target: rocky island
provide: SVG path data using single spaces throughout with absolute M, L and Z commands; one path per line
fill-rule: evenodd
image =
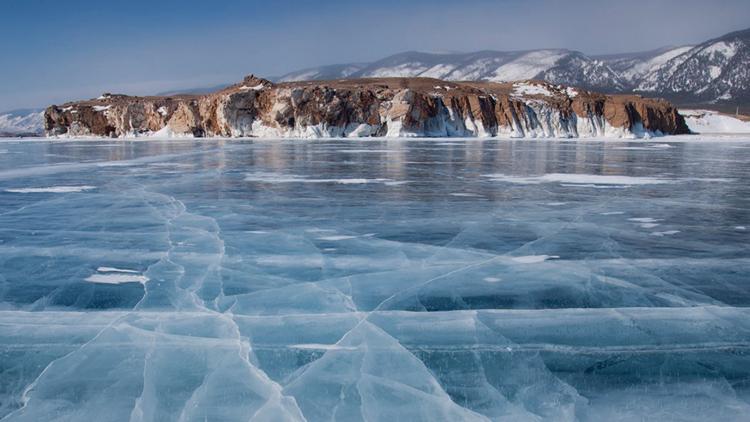
M 691 133 L 675 106 L 664 100 L 644 98 L 637 95 L 610 95 L 534 80 L 504 83 L 486 82 L 457 82 L 428 78 L 379 78 L 275 83 L 250 75 L 240 83 L 210 94 L 141 97 L 105 94 L 96 99 L 49 106 L 44 113 L 45 132 L 49 136 L 98 136 L 113 137 L 154 136 L 323 138 L 330 137 L 542 137 L 564 138 L 579 137 L 640 137 L 654 135 Z

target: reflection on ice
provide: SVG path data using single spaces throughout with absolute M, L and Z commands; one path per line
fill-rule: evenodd
M 275 421 L 430 420 L 596 421 L 609 420 L 744 420 L 750 411 L 750 283 L 750 248 L 745 227 L 750 224 L 750 149 L 719 143 L 570 142 L 481 140 L 472 142 L 398 141 L 197 141 L 171 142 L 4 142 L 0 166 L 0 414 L 4 420 L 270 420 Z

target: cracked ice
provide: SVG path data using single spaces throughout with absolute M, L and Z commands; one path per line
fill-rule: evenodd
M 743 420 L 750 411 L 750 240 L 744 228 L 750 224 L 750 141 L 670 142 L 669 149 L 644 142 L 596 142 L 471 140 L 449 143 L 418 140 L 239 141 L 4 141 L 0 163 L 0 419 L 10 421 L 315 421 L 474 420 L 478 421 Z

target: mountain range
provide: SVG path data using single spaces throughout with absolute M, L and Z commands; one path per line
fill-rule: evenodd
M 682 107 L 705 108 L 734 112 L 737 106 L 747 115 L 750 99 L 750 29 L 734 32 L 694 45 L 661 48 L 653 51 L 608 55 L 588 55 L 582 52 L 563 49 L 545 49 L 521 51 L 483 51 L 468 53 L 445 53 L 405 52 L 367 63 L 352 63 L 328 65 L 304 69 L 271 79 L 275 82 L 285 82 L 390 77 L 428 77 L 451 81 L 484 81 L 503 82 L 535 79 L 568 86 L 574 86 L 606 93 L 635 93 L 650 97 L 663 97 Z M 41 109 L 0 113 L 0 136 L 21 136 L 42 133 L 43 114 Z M 160 95 L 203 94 L 226 88 L 222 85 L 165 92 Z
M 44 113 L 44 109 L 20 109 L 2 113 L 0 113 L 0 137 L 19 136 L 33 136 L 38 135 L 43 131 Z
M 381 77 L 429 77 L 454 81 L 487 81 L 502 82 L 531 79 L 613 93 L 633 92 L 651 96 L 661 96 L 683 105 L 711 105 L 720 106 L 746 105 L 750 100 L 750 29 L 727 34 L 694 46 L 667 47 L 652 51 L 613 55 L 588 55 L 578 51 L 559 49 L 548 49 L 521 51 L 482 51 L 470 53 L 438 53 L 408 52 L 397 54 L 369 63 L 338 64 L 304 69 L 283 75 L 278 81 L 324 80 Z

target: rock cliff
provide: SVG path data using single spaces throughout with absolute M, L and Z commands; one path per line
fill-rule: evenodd
M 275 83 L 249 75 L 243 82 L 208 95 L 182 95 L 163 97 L 137 97 L 105 94 L 96 99 L 49 107 L 45 112 L 45 131 L 50 136 L 100 136 L 123 137 L 140 135 L 214 137 L 399 137 L 422 136 L 490 137 L 494 136 L 517 137 L 638 137 L 656 134 L 680 134 L 689 132 L 684 120 L 669 102 L 630 95 L 608 95 L 537 81 L 506 83 L 478 82 L 450 82 L 428 78 L 385 78 Z

